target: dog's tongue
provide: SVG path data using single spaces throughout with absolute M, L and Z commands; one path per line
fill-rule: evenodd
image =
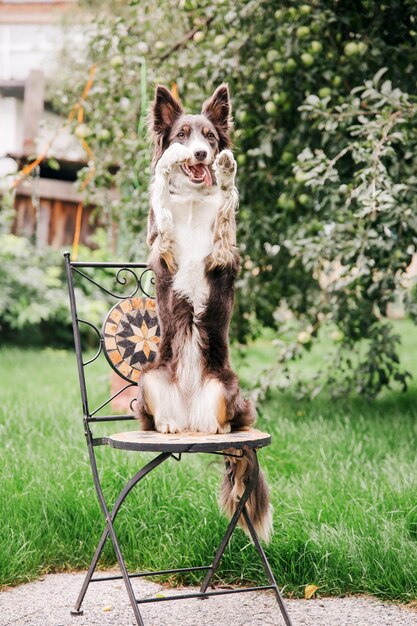
M 212 186 L 212 178 L 211 173 L 209 169 L 205 164 L 200 163 L 189 167 L 197 179 L 203 178 L 203 182 L 205 186 Z

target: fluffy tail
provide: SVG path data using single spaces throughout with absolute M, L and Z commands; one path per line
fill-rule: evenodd
M 244 492 L 255 464 L 255 452 L 250 449 L 245 449 L 245 455 L 239 458 L 234 457 L 227 457 L 226 468 L 221 491 L 220 504 L 222 511 L 230 518 L 233 516 L 240 499 Z M 269 489 L 265 479 L 263 473 L 259 470 L 258 482 L 251 494 L 246 504 L 246 509 L 254 527 L 259 537 L 268 543 L 272 533 L 272 509 L 269 499 Z M 241 514 L 238 523 L 247 535 L 250 536 L 244 517 Z M 235 454 L 240 454 L 238 450 L 230 450 L 229 452 Z

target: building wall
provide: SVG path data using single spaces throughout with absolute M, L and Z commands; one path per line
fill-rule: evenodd
M 83 28 L 65 25 L 65 17 L 68 12 L 76 10 L 76 0 L 46 0 L 40 1 L 0 0 L 0 190 L 6 188 L 13 180 L 14 176 L 6 176 L 16 171 L 17 162 L 24 163 L 26 157 L 42 153 L 52 136 L 54 140 L 47 154 L 65 162 L 77 163 L 85 161 L 85 154 L 78 140 L 67 131 L 56 134 L 66 119 L 44 108 L 44 76 L 53 85 L 54 74 L 63 47 L 68 39 L 82 51 L 84 41 Z M 49 178 L 35 170 L 33 175 L 22 181 L 16 189 L 15 208 L 16 212 L 12 230 L 15 234 L 36 238 L 38 244 L 56 247 L 69 246 L 73 242 L 77 212 L 82 198 L 66 175 Z M 92 215 L 93 207 L 87 206 L 82 211 L 80 241 L 88 246 L 98 219 Z M 15 156 L 15 161 L 5 156 L 9 154 Z
M 65 15 L 75 10 L 75 0 L 44 0 L 40 1 L 2 0 L 0 6 L 0 158 L 9 153 L 19 154 L 23 150 L 23 129 L 22 108 L 23 86 L 32 70 L 40 70 L 47 76 L 53 76 L 60 53 L 69 36 L 73 44 L 82 46 L 83 40 L 82 29 L 65 25 Z M 40 151 L 61 121 L 58 115 L 45 111 L 36 148 Z M 72 159 L 81 158 L 82 153 L 76 141 L 69 141 L 68 135 L 62 137 L 56 142 L 54 156 Z M 22 93 L 10 95 L 10 88 L 16 85 L 16 90 Z M 72 153 L 67 155 L 68 150 Z
M 63 20 L 66 13 L 74 10 L 74 0 L 59 1 L 51 0 L 36 1 L 8 0 L 3 0 L 0 4 L 0 80 L 25 80 L 31 69 L 42 69 L 46 73 L 52 70 L 56 52 L 61 49 L 64 35 Z
M 23 128 L 22 119 L 23 105 L 22 101 L 14 97 L 4 97 L 0 96 L 0 117 L 1 121 L 0 128 L 0 156 L 4 156 L 9 153 L 21 152 L 23 145 Z

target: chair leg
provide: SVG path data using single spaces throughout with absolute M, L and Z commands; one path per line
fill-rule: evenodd
M 256 549 L 260 557 L 268 580 L 274 587 L 274 593 L 286 626 L 293 626 L 275 579 L 271 568 L 245 505 L 257 483 L 259 474 L 259 465 L 255 449 L 255 464 L 244 493 L 241 498 L 234 514 L 221 543 L 211 567 L 208 571 L 205 579 L 201 587 L 200 591 L 204 593 L 207 589 L 212 579 L 227 545 L 234 530 L 241 514 L 243 515 Z
M 219 563 L 229 542 L 231 536 L 244 509 L 245 505 L 256 485 L 258 481 L 259 471 L 259 465 L 257 457 L 256 450 L 254 450 L 255 454 L 255 462 L 245 490 L 232 517 L 225 534 L 215 556 L 212 564 L 201 586 L 200 590 L 203 594 L 207 589 L 217 569 Z
M 245 507 L 243 513 L 244 518 L 254 543 L 256 549 L 261 558 L 266 575 L 269 581 L 274 587 L 274 592 L 282 615 L 285 622 L 286 626 L 292 626 L 292 623 L 288 613 L 271 568 L 252 522 L 252 521 Z
M 141 626 L 143 626 L 143 622 L 139 612 L 133 590 L 114 530 L 113 525 L 115 519 L 121 506 L 129 493 L 140 480 L 164 461 L 170 457 L 170 453 L 162 453 L 155 458 L 142 468 L 125 486 L 120 493 L 113 507 L 111 513 L 109 513 L 104 498 L 98 476 L 95 458 L 93 450 L 90 451 L 90 460 L 92 465 L 94 481 L 101 507 L 106 520 L 106 525 L 99 542 L 75 605 L 72 615 L 82 615 L 80 608 L 102 552 L 105 544 L 110 535 L 116 554 L 135 616 L 137 623 Z

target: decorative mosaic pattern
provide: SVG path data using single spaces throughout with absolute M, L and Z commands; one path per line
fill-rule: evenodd
M 155 299 L 140 297 L 134 297 L 118 303 L 111 309 L 103 324 L 104 352 L 111 366 L 124 378 L 132 382 L 137 382 L 144 366 L 155 359 L 160 339 L 160 329 L 156 309 Z

